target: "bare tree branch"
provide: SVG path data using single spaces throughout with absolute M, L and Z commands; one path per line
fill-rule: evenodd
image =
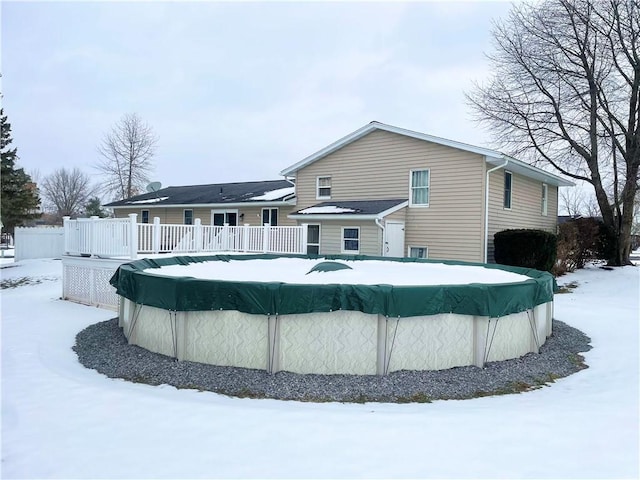
M 629 263 L 631 225 L 633 221 L 633 209 L 639 182 L 640 150 L 640 2 L 636 0 L 544 0 L 540 2 L 515 4 L 506 20 L 496 23 L 493 30 L 494 50 L 488 57 L 494 75 L 487 85 L 476 85 L 467 98 L 480 122 L 489 128 L 498 146 L 512 155 L 541 166 L 547 165 L 572 178 L 585 181 L 592 185 L 603 221 L 617 240 L 616 254 L 609 262 L 617 265 Z
M 53 212 L 59 220 L 64 216 L 76 217 L 82 215 L 88 200 L 94 193 L 94 189 L 91 185 L 89 176 L 77 168 L 69 170 L 63 167 L 55 171 L 44 179 L 41 185 L 41 189 L 45 202 L 45 208 Z
M 141 192 L 149 179 L 149 175 L 153 168 L 152 159 L 154 155 L 157 141 L 152 128 L 142 121 L 136 113 L 124 115 L 108 134 L 107 133 L 97 148 L 102 158 L 94 167 L 104 174 L 106 179 L 103 190 L 119 199 L 128 198 Z

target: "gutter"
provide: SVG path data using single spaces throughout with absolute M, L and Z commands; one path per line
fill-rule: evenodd
M 485 265 L 488 261 L 488 224 L 489 202 L 489 174 L 499 169 L 506 167 L 509 163 L 509 159 L 505 159 L 504 163 L 495 167 L 491 169 L 486 172 L 485 191 L 485 199 L 484 232 L 485 237 L 484 240 L 484 252 L 483 256 Z M 486 163 L 486 157 L 485 160 Z
M 381 256 L 385 256 L 385 251 L 384 253 L 385 247 L 385 228 L 381 223 L 381 217 L 376 217 L 374 220 L 375 224 L 381 229 L 382 233 L 382 235 Z

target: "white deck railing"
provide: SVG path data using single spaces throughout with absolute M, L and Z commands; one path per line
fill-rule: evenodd
M 200 219 L 195 219 L 195 225 L 161 224 L 158 217 L 154 218 L 154 224 L 137 223 L 137 214 L 130 214 L 128 218 L 116 219 L 101 219 L 96 217 L 72 220 L 68 217 L 64 217 L 65 254 L 72 255 L 137 258 L 138 254 L 217 252 L 223 251 L 261 253 L 306 253 L 307 226 L 271 226 L 267 224 L 263 226 L 212 226 L 202 225 Z

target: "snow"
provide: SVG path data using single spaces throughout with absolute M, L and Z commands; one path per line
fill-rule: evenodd
M 247 260 L 224 262 L 220 261 L 167 266 L 144 270 L 150 274 L 175 277 L 188 276 L 196 278 L 235 281 L 279 282 L 298 284 L 331 284 L 374 285 L 381 284 L 404 285 L 432 285 L 480 283 L 484 284 L 497 283 L 513 283 L 527 281 L 529 277 L 501 270 L 470 266 L 454 265 L 446 265 L 439 263 L 405 263 L 375 260 L 361 261 L 344 261 L 336 262 L 348 265 L 351 269 L 323 272 L 316 271 L 309 273 L 314 266 L 327 260 L 323 259 L 280 258 L 268 260 Z
M 255 196 L 250 198 L 250 200 L 259 200 L 270 201 L 282 198 L 288 195 L 294 194 L 295 190 L 295 186 L 290 186 L 292 187 L 287 187 L 274 190 L 268 191 L 263 194 L 259 196 Z
M 589 368 L 541 389 L 521 394 L 425 404 L 317 404 L 286 401 L 229 398 L 213 393 L 145 385 L 110 379 L 80 365 L 72 349 L 76 333 L 88 325 L 114 317 L 112 312 L 60 300 L 61 261 L 32 260 L 13 263 L 6 261 L 0 265 L 2 280 L 29 277 L 41 283 L 2 290 L 2 478 L 382 478 L 639 478 L 639 393 L 639 268 L 626 267 L 608 271 L 593 267 L 559 278 L 559 284 L 578 282 L 574 291 L 556 296 L 555 317 L 582 330 L 592 338 L 593 349 L 584 355 Z
M 170 197 L 159 197 L 155 198 L 149 199 L 134 201 L 130 201 L 126 203 L 130 204 L 150 204 L 159 202 L 167 199 Z
M 336 206 L 330 205 L 328 206 L 323 206 L 311 207 L 301 210 L 296 213 L 303 214 L 325 214 L 348 213 L 352 213 L 356 211 L 349 208 L 344 208 Z

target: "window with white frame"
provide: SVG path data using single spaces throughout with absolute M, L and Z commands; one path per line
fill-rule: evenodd
M 425 169 L 423 170 L 412 170 L 410 173 L 410 206 L 429 206 L 430 175 L 430 169 Z
M 307 227 L 307 254 L 319 254 L 320 240 L 320 224 L 309 224 Z
M 316 194 L 317 199 L 331 199 L 331 176 L 318 176 L 317 179 L 317 196 Z
M 141 223 L 147 224 L 148 222 L 149 224 L 149 210 L 141 210 Z
M 186 225 L 193 225 L 193 210 L 191 209 L 186 209 L 184 210 L 183 219 L 183 224 Z
M 424 258 L 424 259 L 428 258 L 428 247 L 424 246 L 418 246 L 420 247 L 413 246 L 409 246 L 408 249 L 408 256 L 412 258 Z
M 342 253 L 354 254 L 358 254 L 360 250 L 360 227 L 342 227 Z
M 548 212 L 548 185 L 543 183 L 542 185 L 541 198 L 541 212 L 543 216 L 547 216 Z
M 278 208 L 262 208 L 262 225 L 268 224 L 271 226 L 278 226 Z
M 512 173 L 508 171 L 504 171 L 504 190 L 503 207 L 506 209 L 511 209 L 512 201 Z

